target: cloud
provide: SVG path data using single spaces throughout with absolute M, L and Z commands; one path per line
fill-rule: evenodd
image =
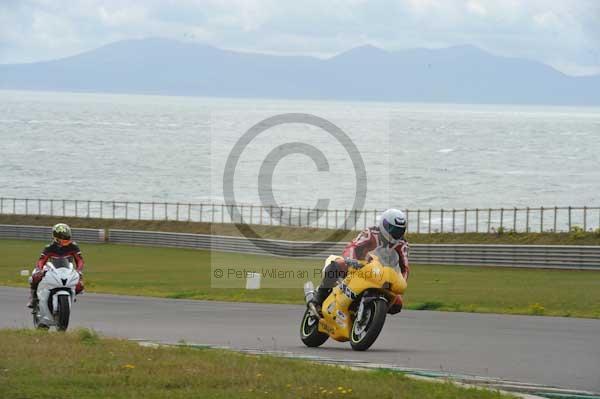
M 526 1 L 510 0 L 328 0 L 306 0 L 302 2 L 274 0 L 120 0 L 82 0 L 75 2 L 64 0 L 2 0 L 0 4 L 0 63 L 27 62 L 67 56 L 121 39 L 160 36 L 205 42 L 221 47 L 249 51 L 290 54 L 332 55 L 358 45 L 370 43 L 392 50 L 415 47 L 441 47 L 465 44 L 473 44 L 496 54 L 533 59 L 550 64 L 568 73 L 580 74 L 600 72 L 600 2 L 593 0 L 530 0 Z

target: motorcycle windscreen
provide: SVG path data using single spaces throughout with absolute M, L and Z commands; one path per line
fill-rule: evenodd
M 377 256 L 383 266 L 388 266 L 394 268 L 399 268 L 399 264 L 400 260 L 398 253 L 395 249 L 387 246 L 380 246 L 373 250 L 373 255 Z
M 70 268 L 71 257 L 53 257 L 49 260 L 56 269 L 63 268 Z

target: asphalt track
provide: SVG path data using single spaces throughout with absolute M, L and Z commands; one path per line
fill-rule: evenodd
M 382 334 L 372 348 L 366 352 L 353 352 L 348 343 L 326 342 L 321 348 L 311 349 L 303 346 L 298 335 L 303 306 L 178 300 L 93 294 L 86 294 L 75 304 L 71 326 L 92 328 L 108 336 L 169 342 L 184 340 L 190 343 L 222 345 L 238 349 L 275 350 L 307 355 L 385 364 L 506 379 L 516 381 L 600 392 L 600 320 L 568 318 L 497 315 L 424 311 L 406 311 L 388 318 Z M 27 295 L 24 289 L 0 287 L 0 327 L 32 327 L 31 316 L 25 305 Z

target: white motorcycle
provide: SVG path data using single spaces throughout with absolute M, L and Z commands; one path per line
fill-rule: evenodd
M 37 300 L 32 311 L 34 327 L 41 329 L 47 329 L 52 326 L 56 326 L 58 331 L 66 331 L 69 324 L 71 307 L 76 293 L 75 289 L 80 279 L 79 273 L 76 271 L 70 258 L 63 258 L 53 257 L 48 261 L 44 267 L 45 274 L 38 286 L 37 291 Z

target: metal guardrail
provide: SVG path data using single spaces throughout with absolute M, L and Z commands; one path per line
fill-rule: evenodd
M 161 232 L 118 230 L 110 229 L 108 241 L 115 243 L 185 248 L 202 249 L 224 252 L 229 252 L 274 255 L 286 257 L 298 257 L 319 258 L 334 253 L 341 253 L 345 244 L 341 243 L 322 242 L 318 243 L 310 242 L 258 239 L 241 237 Z
M 410 244 L 410 261 L 414 264 L 433 264 L 495 266 L 573 269 L 600 269 L 600 246 L 550 246 L 528 245 L 480 245 L 458 244 Z M 257 239 L 248 239 L 243 237 L 134 231 L 120 230 L 110 230 L 109 241 L 114 242 L 144 245 L 208 249 L 216 251 L 261 254 L 321 259 L 333 253 L 341 253 L 346 243 L 332 243 L 328 242 L 312 243 L 292 241 Z
M 431 264 L 516 267 L 600 270 L 600 246 L 581 246 L 499 245 L 438 244 L 411 244 L 410 249 L 410 260 L 412 264 Z M 322 259 L 332 253 L 341 253 L 346 243 L 324 242 L 316 243 L 292 241 L 259 239 L 250 239 L 243 237 L 144 231 L 118 230 L 109 230 L 106 237 L 103 230 L 87 229 L 73 229 L 75 238 L 81 242 L 104 242 L 164 247 L 199 249 L 228 252 Z M 47 240 L 51 231 L 49 227 L 0 225 L 0 239 L 37 239 Z
M 232 206 L 214 203 L 187 203 L 128 201 L 109 201 L 62 199 L 16 198 L 0 197 L 0 215 L 28 215 L 111 219 L 196 222 L 217 223 L 243 223 L 247 224 L 301 227 L 310 227 L 347 230 L 362 229 L 377 223 L 377 218 L 382 210 L 368 209 L 315 209 L 296 207 L 284 207 L 264 205 L 240 204 L 236 207 L 239 213 L 236 217 L 232 217 Z M 441 232 L 454 233 L 506 231 L 525 232 L 547 232 L 570 231 L 575 227 L 588 231 L 600 229 L 600 207 L 575 206 L 547 207 L 469 208 L 461 209 L 405 209 L 408 221 L 408 231 L 414 233 L 423 233 L 428 234 Z
M 2 225 L 1 225 L 0 226 L 0 239 L 21 239 L 34 240 L 49 241 L 52 234 L 52 228 L 43 226 Z M 72 230 L 74 237 L 76 237 L 78 242 L 91 243 L 98 243 L 105 242 L 105 229 L 96 229 L 74 228 Z

